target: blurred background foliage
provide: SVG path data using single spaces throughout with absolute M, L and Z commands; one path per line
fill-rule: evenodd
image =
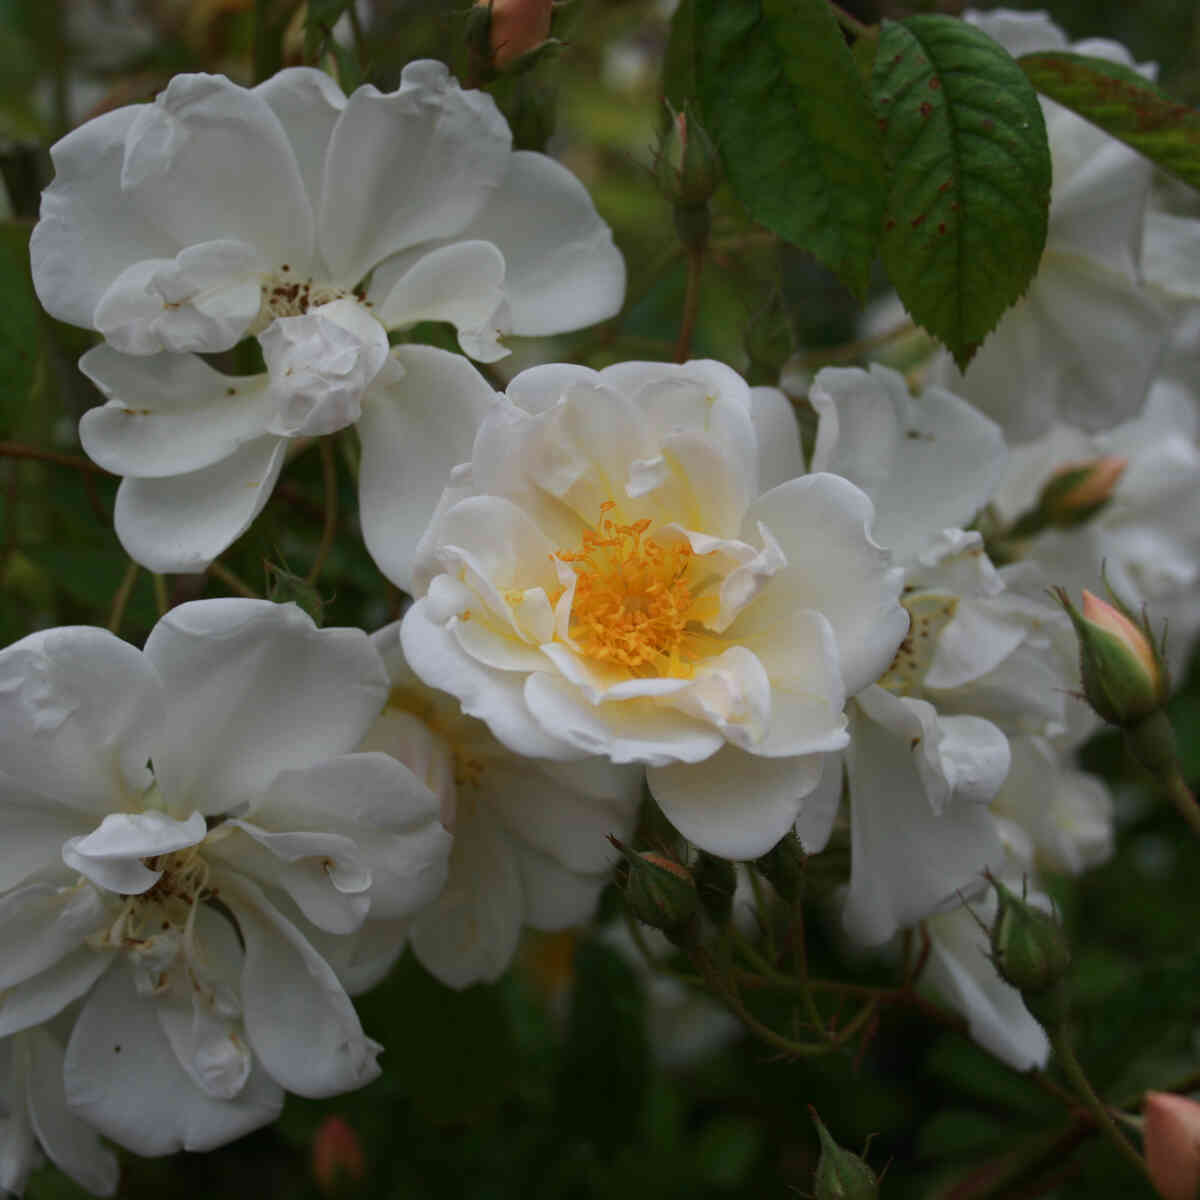
M 312 1196 L 526 1198 L 792 1196 L 809 1190 L 818 1147 L 805 1107 L 814 1105 L 838 1140 L 889 1167 L 882 1193 L 895 1199 L 1046 1196 L 1067 1200 L 1145 1195 L 1145 1186 L 1054 1092 L 1054 1081 L 1020 1076 L 915 1009 L 894 1007 L 848 1051 L 812 1062 L 786 1062 L 668 979 L 654 980 L 622 946 L 620 902 L 608 895 L 603 930 L 529 938 L 515 968 L 498 984 L 449 993 L 406 957 L 388 981 L 359 1002 L 367 1030 L 386 1046 L 383 1077 L 361 1092 L 319 1104 L 290 1098 L 281 1123 L 213 1154 L 144 1162 L 124 1155 L 122 1197 Z M 53 140 L 89 115 L 150 98 L 179 70 L 222 71 L 247 84 L 267 70 L 305 61 L 304 7 L 293 0 L 0 0 L 0 295 L 0 642 L 6 644 L 41 626 L 110 623 L 140 645 L 164 596 L 170 603 L 243 589 L 313 603 L 297 582 L 312 566 L 327 518 L 321 457 L 310 448 L 295 455 L 261 518 L 209 575 L 158 580 L 130 566 L 111 529 L 116 482 L 81 456 L 76 420 L 98 398 L 73 365 L 91 338 L 43 315 L 29 285 L 27 244 Z M 522 145 L 554 152 L 584 180 L 626 255 L 631 277 L 626 310 L 603 327 L 515 348 L 496 381 L 537 360 L 574 359 L 597 367 L 621 358 L 671 358 L 685 283 L 685 260 L 649 165 L 663 121 L 661 69 L 671 18 L 663 0 L 572 0 L 556 9 L 554 35 L 564 43 L 529 69 L 490 85 Z M 1074 945 L 1080 1057 L 1107 1100 L 1135 1109 L 1141 1088 L 1196 1086 L 1200 1049 L 1200 847 L 1127 759 L 1116 737 L 1100 737 L 1085 750 L 1086 766 L 1104 774 L 1117 794 L 1118 851 L 1108 866 L 1053 887 Z M 693 355 L 721 358 L 759 382 L 774 382 L 794 349 L 811 365 L 857 361 L 855 302 L 825 270 L 746 222 L 726 188 L 718 194 Z M 358 10 L 363 40 L 316 37 L 343 83 L 394 86 L 405 61 L 431 55 L 466 73 L 464 0 L 364 0 Z M 1200 16 L 1192 0 L 1061 0 L 1045 5 L 1072 36 L 1110 35 L 1160 66 L 1163 85 L 1188 103 L 1200 99 Z M 356 526 L 356 445 L 343 435 L 336 463 L 335 537 L 315 596 L 327 623 L 376 628 L 399 615 L 403 600 L 366 557 Z M 888 962 L 846 959 L 834 924 L 818 904 L 807 921 L 813 974 L 893 983 Z M 363 1157 L 360 1172 L 351 1153 L 340 1182 L 320 1184 L 312 1169 L 313 1142 L 333 1114 L 347 1121 Z M 1200 674 L 1195 663 L 1172 708 L 1179 730 L 1200 729 Z M 865 22 L 922 9 L 957 12 L 953 3 L 902 5 L 848 3 Z M 30 1184 L 33 1200 L 83 1195 L 49 1168 Z M 1200 777 L 1200 741 L 1183 741 L 1189 778 Z M 429 326 L 414 335 L 453 348 L 444 329 Z M 343 7 L 330 0 L 310 0 L 314 19 Z

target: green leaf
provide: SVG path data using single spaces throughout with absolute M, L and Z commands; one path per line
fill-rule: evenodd
M 720 150 L 731 185 L 749 215 L 787 241 L 809 251 L 861 297 L 865 294 L 881 221 L 884 183 L 878 131 L 854 60 L 825 0 L 695 0 L 696 67 L 699 96 L 709 130 Z
M 1038 97 L 1015 61 L 985 34 L 960 20 L 940 15 L 921 15 L 883 25 L 873 76 L 874 101 L 883 132 L 889 179 L 881 255 L 908 313 L 948 347 L 962 370 L 1006 309 L 1023 294 L 1038 267 L 1046 237 L 1052 166 Z
M 1018 64 L 1038 90 L 1152 160 L 1158 166 L 1200 190 L 1200 111 L 1174 100 L 1154 84 L 1127 66 L 1101 59 L 1064 52 L 1042 52 L 1023 55 Z

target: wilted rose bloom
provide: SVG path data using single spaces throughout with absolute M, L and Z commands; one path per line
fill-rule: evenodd
M 366 916 L 400 919 L 428 902 L 444 882 L 449 840 L 429 796 L 400 764 L 383 754 L 352 752 L 387 698 L 387 672 L 366 635 L 353 629 L 318 629 L 298 608 L 248 600 L 207 600 L 179 606 L 158 622 L 141 652 L 106 631 L 75 626 L 35 633 L 0 653 L 0 1037 L 33 1028 L 83 998 L 64 1056 L 65 1097 L 73 1112 L 111 1139 L 142 1154 L 212 1148 L 275 1117 L 285 1089 L 320 1097 L 364 1084 L 376 1075 L 378 1046 L 365 1036 L 343 986 L 314 944 L 356 931 Z
M 319 70 L 290 68 L 250 90 L 217 75 L 178 75 L 153 103 L 120 108 L 82 125 L 52 148 L 56 178 L 46 191 L 30 247 L 35 285 L 45 307 L 57 318 L 101 332 L 106 340 L 80 363 L 110 402 L 85 415 L 79 432 L 89 456 L 124 479 L 114 515 L 118 534 L 133 557 L 156 571 L 200 571 L 247 527 L 269 497 L 290 439 L 331 433 L 354 423 L 370 408 L 377 424 L 401 418 L 410 394 L 454 387 L 462 359 L 433 349 L 415 358 L 389 351 L 389 332 L 427 320 L 451 322 L 466 353 L 489 362 L 508 353 L 497 341 L 505 332 L 542 336 L 610 317 L 624 293 L 624 263 L 583 187 L 569 171 L 542 154 L 512 151 L 510 130 L 489 95 L 461 89 L 440 63 L 425 61 L 406 66 L 399 89 L 386 95 L 367 85 L 347 97 Z M 249 335 L 259 338 L 267 374 L 228 378 L 196 355 L 228 350 Z
M 824 754 L 847 744 L 845 700 L 883 674 L 907 627 L 896 570 L 869 534 L 873 505 L 855 485 L 826 473 L 803 476 L 795 419 L 784 397 L 772 389 L 752 389 L 721 363 L 624 363 L 599 372 L 558 364 L 520 374 L 479 423 L 469 462 L 456 469 L 433 522 L 417 548 L 398 536 L 394 553 L 376 555 L 397 580 L 410 581 L 420 597 L 403 620 L 402 641 L 410 666 L 427 684 L 448 690 L 515 752 L 564 762 L 599 754 L 617 763 L 646 763 L 650 787 L 666 815 L 693 843 L 718 855 L 743 859 L 763 853 L 789 828 L 820 778 Z

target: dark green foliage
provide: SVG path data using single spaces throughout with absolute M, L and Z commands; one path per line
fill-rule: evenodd
M 888 274 L 913 318 L 947 346 L 963 369 L 1006 309 L 1024 293 L 1038 265 L 1045 242 L 1051 175 L 1044 123 L 1035 92 L 1013 59 L 982 32 L 958 20 L 934 14 L 884 24 L 875 59 L 872 87 L 890 177 L 881 248 Z

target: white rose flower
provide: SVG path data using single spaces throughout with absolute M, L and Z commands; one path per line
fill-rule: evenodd
M 1056 417 L 1088 430 L 1104 428 L 1133 415 L 1142 403 L 1170 332 L 1170 317 L 1141 282 L 1139 266 L 1144 219 L 1153 167 L 1147 159 L 1050 100 L 1042 100 L 1054 172 L 1046 246 L 1040 266 L 1025 295 L 1002 317 L 962 376 L 944 351 L 936 358 L 930 378 L 958 392 L 998 421 L 1013 440 L 1025 441 L 1042 434 Z M 1042 50 L 1067 50 L 1137 67 L 1127 50 L 1115 42 L 1095 39 L 1072 44 L 1044 13 L 1023 13 L 1000 9 L 990 12 L 967 11 L 963 16 L 1015 55 Z
M 415 955 L 438 979 L 454 988 L 497 979 L 512 962 L 523 924 L 542 930 L 560 930 L 589 920 L 616 857 L 606 835 L 631 836 L 642 785 L 642 771 L 596 759 L 568 764 L 522 759 L 496 740 L 483 722 L 464 714 L 456 700 L 423 684 L 408 668 L 400 642 L 399 623 L 379 631 L 372 639 L 387 664 L 392 685 L 388 703 L 358 749 L 388 752 L 410 769 L 440 808 L 442 824 L 455 834 L 445 889 L 411 919 L 410 938 Z
M 56 179 L 46 190 L 30 246 L 35 287 L 52 316 L 103 333 L 107 343 L 84 355 L 80 366 L 109 399 L 80 423 L 83 446 L 98 464 L 124 477 L 115 514 L 118 536 L 134 558 L 156 571 L 200 571 L 251 523 L 272 491 L 289 439 L 326 434 L 354 423 L 374 404 L 376 425 L 409 422 L 404 403 L 456 387 L 465 365 L 456 356 L 428 350 L 413 373 L 404 355 L 389 356 L 388 332 L 424 320 L 451 321 L 467 354 L 490 362 L 508 353 L 497 341 L 503 333 L 543 336 L 610 317 L 622 304 L 624 263 L 579 180 L 545 155 L 511 151 L 511 132 L 489 96 L 460 88 L 439 62 L 409 63 L 397 91 L 385 95 L 366 85 L 347 98 L 324 73 L 290 68 L 250 90 L 219 76 L 178 75 L 153 103 L 120 108 L 85 123 L 52 148 Z M 269 371 L 261 376 L 225 377 L 195 355 L 228 350 L 248 335 L 258 335 Z
M 402 621 L 402 641 L 410 666 L 427 684 L 449 691 L 515 753 L 565 762 L 599 754 L 617 763 L 646 763 L 650 788 L 670 820 L 696 846 L 736 860 L 763 854 L 791 825 L 820 779 L 823 755 L 846 745 L 845 700 L 883 674 L 907 628 L 907 616 L 897 603 L 900 576 L 867 531 L 875 512 L 860 488 L 829 474 L 804 476 L 793 414 L 783 395 L 771 389 L 754 390 L 721 363 L 624 363 L 599 372 L 558 364 L 524 371 L 482 420 L 469 462 L 458 467 L 410 567 L 410 541 L 384 562 L 394 578 L 411 579 L 419 598 Z
M 352 752 L 387 699 L 387 672 L 365 633 L 317 627 L 298 608 L 256 601 L 208 600 L 179 606 L 157 623 L 141 652 L 102 630 L 74 626 L 35 633 L 0 654 L 0 1037 L 32 1027 L 84 997 L 65 1055 L 65 1094 L 73 1112 L 107 1136 L 142 1155 L 214 1147 L 274 1118 L 286 1090 L 325 1097 L 374 1078 L 379 1047 L 365 1036 L 343 987 L 306 934 L 343 935 L 356 930 L 367 914 L 399 920 L 430 901 L 444 882 L 449 839 L 426 790 L 387 755 Z
M 43 1028 L 34 1028 L 0 1039 L 0 1190 L 21 1197 L 29 1174 L 46 1158 L 86 1190 L 98 1196 L 112 1196 L 118 1187 L 119 1168 L 116 1156 L 101 1144 L 98 1134 L 68 1109 L 63 1082 L 63 1049 L 54 1036 Z

